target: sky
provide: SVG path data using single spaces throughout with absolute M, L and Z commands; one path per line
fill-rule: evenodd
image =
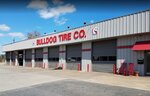
M 26 39 L 27 35 L 27 33 L 36 31 L 40 32 L 41 35 L 53 33 L 55 29 L 57 33 L 58 32 L 65 30 L 67 30 L 67 27 L 73 28 L 85 25 L 82 23 L 87 22 L 85 23 L 89 24 L 101 21 L 108 19 L 125 15 L 141 11 L 148 10 L 150 9 L 150 0 L 0 0 L 0 54 L 3 54 L 1 46 L 5 44 L 11 43 L 14 41 L 12 40 L 18 41 Z

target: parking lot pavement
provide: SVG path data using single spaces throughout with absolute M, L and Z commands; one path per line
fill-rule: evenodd
M 39 84 L 51 82 L 65 80 L 65 79 L 69 79 L 83 81 L 94 83 L 107 85 L 110 86 L 122 87 L 141 90 L 150 91 L 150 77 L 142 77 L 128 76 L 114 75 L 111 73 L 93 72 L 88 73 L 86 72 L 82 72 L 66 70 L 55 70 L 36 68 L 29 68 L 25 67 L 13 66 L 0 65 L 0 92 L 9 90 L 21 88 Z
M 57 81 L 58 80 L 62 80 L 66 78 L 62 78 L 51 76 L 39 74 L 34 74 L 37 72 L 44 71 L 40 69 L 34 69 L 34 70 L 31 68 L 24 68 L 9 66 L 4 66 L 0 65 L 0 92 L 8 90 L 10 90 L 19 88 L 26 87 L 38 84 L 49 82 Z
M 106 85 L 102 84 L 91 83 L 82 81 L 72 80 L 63 80 L 59 81 L 48 83 L 37 85 L 32 86 L 24 88 L 11 90 L 9 91 L 2 92 L 1 91 L 0 96 L 150 96 L 150 91 L 145 91 L 136 89 L 128 88 L 113 86 Z

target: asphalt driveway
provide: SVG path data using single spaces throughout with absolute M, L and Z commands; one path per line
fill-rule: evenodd
M 19 89 L 10 90 L 10 91 L 1 92 L 0 95 L 1 96 L 150 96 L 150 91 L 145 91 L 136 89 L 120 87 L 106 85 L 102 84 L 92 83 L 82 81 L 74 80 L 62 80 L 60 81 L 59 81 L 48 83 L 37 85 L 32 86 Z

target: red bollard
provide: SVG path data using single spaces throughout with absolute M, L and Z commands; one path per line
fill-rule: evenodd
M 80 62 L 78 65 L 78 71 L 82 70 L 80 68 Z
M 62 71 L 64 68 L 64 64 L 62 64 Z
M 87 72 L 89 72 L 89 64 L 87 64 Z
M 74 68 L 74 63 L 72 66 L 72 71 Z
M 116 64 L 114 64 L 113 67 L 113 73 L 116 74 L 117 72 L 116 71 L 117 67 L 116 69 Z
M 124 76 L 128 75 L 127 74 L 127 71 L 125 67 L 124 69 Z

